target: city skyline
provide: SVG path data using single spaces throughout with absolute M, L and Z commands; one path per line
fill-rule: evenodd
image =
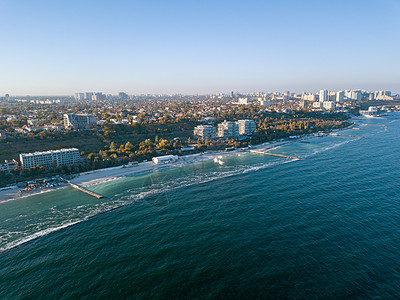
M 270 1 L 254 1 L 243 3 L 239 1 L 199 2 L 180 1 L 147 3 L 124 1 L 117 1 L 112 4 L 105 1 L 66 1 L 48 2 L 10 1 L 0 0 L 0 16 L 3 21 L 2 34 L 4 45 L 0 48 L 2 71 L 0 75 L 0 94 L 21 95 L 69 95 L 79 91 L 101 91 L 114 94 L 124 90 L 129 94 L 210 94 L 234 91 L 246 93 L 256 91 L 317 91 L 321 89 L 336 91 L 349 89 L 390 90 L 395 94 L 400 92 L 397 80 L 400 75 L 400 62 L 396 52 L 400 42 L 395 39 L 400 22 L 396 17 L 400 11 L 400 3 L 389 0 L 374 2 L 351 1 L 320 2 L 312 1 L 275 3 Z

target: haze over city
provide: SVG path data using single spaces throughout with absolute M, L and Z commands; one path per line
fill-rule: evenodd
M 245 92 L 260 91 L 317 91 L 321 89 L 338 90 L 351 89 L 390 90 L 394 93 L 399 93 L 400 63 L 397 49 L 400 43 L 398 38 L 400 3 L 394 0 L 374 1 L 144 1 L 16 1 L 0 0 L 0 9 L 2 45 L 0 49 L 0 94 L 21 95 L 71 95 L 77 91 L 102 91 L 108 93 L 126 92 L 130 94 L 153 93 L 168 93 L 200 94 L 235 91 Z

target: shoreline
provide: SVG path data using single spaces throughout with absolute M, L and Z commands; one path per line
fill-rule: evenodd
M 94 170 L 84 172 L 77 174 L 72 179 L 68 180 L 73 184 L 81 186 L 85 188 L 131 176 L 139 175 L 143 175 L 147 173 L 152 173 L 166 168 L 182 166 L 203 161 L 211 160 L 215 158 L 220 158 L 245 153 L 250 153 L 250 150 L 271 150 L 277 147 L 287 144 L 301 141 L 315 137 L 314 133 L 292 139 L 288 138 L 275 140 L 252 146 L 247 149 L 238 149 L 231 151 L 225 151 L 213 150 L 200 153 L 192 154 L 179 157 L 178 162 L 156 165 L 150 161 L 140 163 L 134 166 L 128 167 L 120 166 Z M 58 187 L 42 189 L 38 191 L 27 192 L 21 195 L 20 188 L 16 187 L 4 190 L 0 190 L 0 203 L 25 198 L 36 195 L 71 187 L 67 182 Z M 350 126 L 333 130 L 329 133 L 343 130 L 350 129 L 355 125 L 354 121 Z

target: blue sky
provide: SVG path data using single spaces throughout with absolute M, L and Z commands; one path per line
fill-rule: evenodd
M 261 91 L 315 91 L 321 89 L 335 90 L 357 88 L 372 90 L 391 90 L 399 93 L 400 65 L 399 49 L 400 43 L 400 0 L 294 1 L 289 0 L 273 1 L 207 1 L 148 1 L 34 0 L 0 0 L 0 94 L 23 95 L 52 95 L 71 94 L 77 91 L 102 91 L 107 94 L 125 91 L 129 93 L 183 93 L 188 94 L 238 91 L 242 92 Z

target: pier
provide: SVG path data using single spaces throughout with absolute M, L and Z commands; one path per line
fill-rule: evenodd
M 284 158 L 288 158 L 293 159 L 300 160 L 301 158 L 291 156 L 276 154 L 270 153 L 254 150 L 250 150 L 251 153 L 253 153 L 265 155 L 280 157 Z
M 381 127 L 385 127 L 388 125 L 384 125 L 372 124 L 359 124 L 357 125 L 370 126 L 376 126 Z
M 350 137 L 365 138 L 363 136 L 349 135 L 345 135 L 341 134 L 331 133 L 330 135 L 335 136 L 339 136 Z
M 73 184 L 72 183 L 68 181 L 68 182 L 70 185 L 72 187 L 87 194 L 92 196 L 98 199 L 104 198 L 103 197 L 103 196 L 90 191 L 80 186 Z

